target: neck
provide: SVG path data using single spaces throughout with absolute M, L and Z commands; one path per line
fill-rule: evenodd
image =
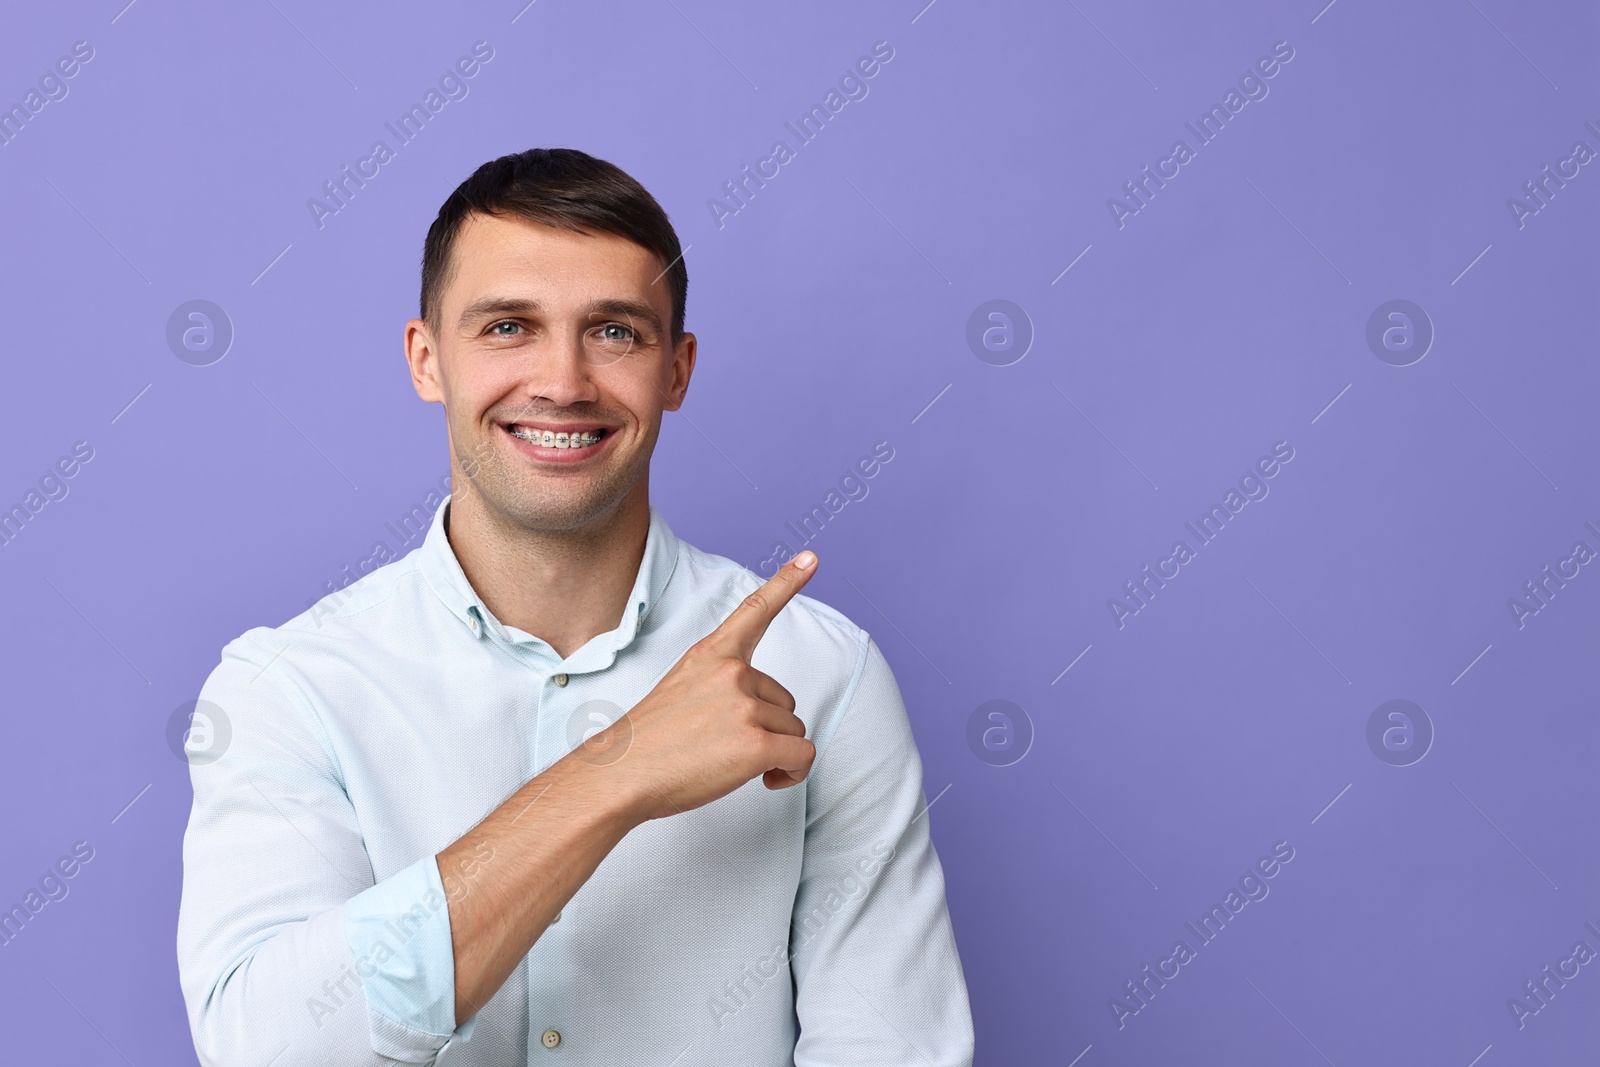
M 619 505 L 582 528 L 554 530 L 531 529 L 486 505 L 481 494 L 473 490 L 450 499 L 448 540 L 469 582 L 498 621 L 541 638 L 565 659 L 595 636 L 617 628 L 641 566 L 649 524 L 647 481 L 641 478 Z

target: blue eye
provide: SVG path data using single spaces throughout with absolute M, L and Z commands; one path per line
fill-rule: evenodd
M 520 324 L 509 320 L 492 324 L 489 331 L 503 337 L 513 336 L 514 334 L 499 332 L 501 327 L 514 327 L 520 330 L 521 328 Z
M 632 329 L 621 324 L 612 322 L 606 324 L 602 328 L 603 331 L 609 331 L 613 330 L 620 331 L 620 335 L 609 333 L 605 333 L 605 339 L 619 341 L 632 339 L 633 335 Z

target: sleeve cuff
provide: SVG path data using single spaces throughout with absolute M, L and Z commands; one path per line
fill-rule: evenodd
M 454 956 L 446 897 L 435 857 L 430 855 L 350 898 L 344 905 L 344 930 L 362 986 L 367 1005 L 373 1051 L 403 1062 L 429 1062 L 448 1042 L 469 1040 L 476 1016 L 457 1027 L 455 1023 Z

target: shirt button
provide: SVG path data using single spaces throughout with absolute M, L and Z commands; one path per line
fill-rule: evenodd
M 552 1049 L 558 1046 L 562 1039 L 560 1033 L 554 1029 L 548 1029 L 541 1035 L 541 1040 L 544 1046 Z
M 562 917 L 562 912 L 558 911 L 551 921 L 552 923 L 559 922 Z
M 558 687 L 565 687 L 568 683 L 568 675 L 564 673 L 559 673 L 554 675 L 552 679 Z

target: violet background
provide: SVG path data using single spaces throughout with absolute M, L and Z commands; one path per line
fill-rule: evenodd
M 193 1063 L 173 950 L 189 780 L 165 733 L 234 635 L 292 617 L 385 539 L 448 469 L 440 410 L 415 398 L 400 353 L 426 227 L 448 192 L 483 160 L 536 145 L 578 147 L 623 166 L 660 199 L 689 249 L 688 323 L 702 346 L 690 399 L 660 437 L 652 497 L 682 538 L 753 567 L 877 440 L 896 455 L 813 541 L 823 566 L 807 590 L 870 629 L 894 665 L 918 739 L 978 1036 L 978 1063 L 1500 1065 L 1592 1062 L 1600 1035 L 1600 964 L 1587 966 L 1520 1030 L 1506 1001 L 1600 926 L 1595 706 L 1600 580 L 1588 565 L 1520 628 L 1506 602 L 1600 523 L 1594 442 L 1597 167 L 1589 164 L 1520 228 L 1506 202 L 1581 139 L 1600 150 L 1595 7 L 1571 2 L 1004 4 L 919 0 L 775 7 L 702 1 L 415 4 L 113 2 L 16 6 L 0 39 L 0 104 L 12 105 L 79 39 L 96 54 L 0 154 L 7 382 L 0 421 L 0 507 L 14 504 L 79 439 L 96 455 L 0 554 L 0 647 L 5 649 L 0 906 L 9 908 L 78 839 L 97 855 L 0 953 L 0 1040 L 15 1063 Z M 1279 440 L 1295 450 L 1270 487 L 1120 630 L 1106 605 Z M 1296 850 L 1270 887 L 1120 1030 L 1108 1004 L 1280 839 Z M 480 39 L 495 58 L 322 229 L 305 205 Z M 1106 205 L 1281 39 L 1295 50 L 1268 88 L 1120 229 Z M 895 54 L 815 140 L 720 228 L 706 202 L 737 176 L 881 39 Z M 206 367 L 179 361 L 164 338 L 173 309 L 196 297 L 222 306 L 236 333 L 226 357 Z M 1392 367 L 1367 347 L 1368 315 L 1396 297 L 1421 305 L 1437 334 L 1420 362 Z M 1420 763 L 1390 766 L 1367 746 L 1367 718 L 1392 698 L 1419 704 L 1437 735 Z M 1021 361 L 995 367 L 968 348 L 968 316 L 992 298 L 1020 305 L 1036 336 Z M 1034 736 L 1020 761 L 990 766 L 966 740 L 974 709 L 996 698 L 1020 705 Z

